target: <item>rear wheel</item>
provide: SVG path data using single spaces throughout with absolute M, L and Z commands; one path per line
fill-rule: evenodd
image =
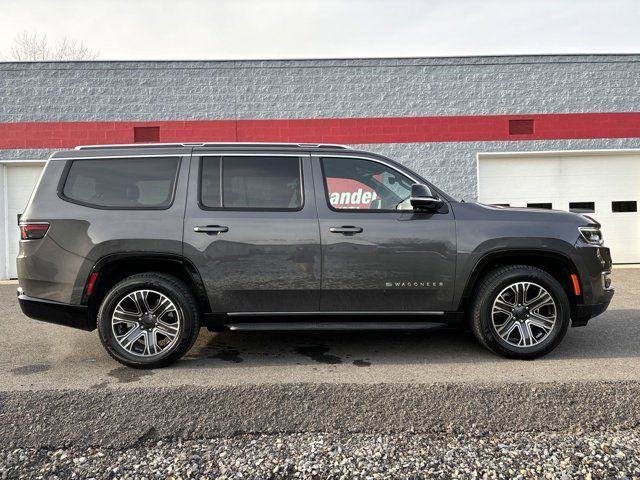
M 560 342 L 566 333 L 570 320 L 570 309 L 567 295 L 558 281 L 546 272 L 534 267 L 523 265 L 514 265 L 497 269 L 486 276 L 480 284 L 471 307 L 471 328 L 475 336 L 484 346 L 497 353 L 509 358 L 530 359 L 539 357 L 552 351 Z
M 143 273 L 126 278 L 113 287 L 104 298 L 99 311 L 97 321 L 100 338 L 107 352 L 120 363 L 135 368 L 157 368 L 169 365 L 184 355 L 196 340 L 200 326 L 200 316 L 194 297 L 186 285 L 175 277 L 159 273 Z

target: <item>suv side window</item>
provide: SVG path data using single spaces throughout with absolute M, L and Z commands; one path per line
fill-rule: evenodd
M 99 208 L 128 209 L 161 209 L 168 208 L 173 200 L 174 189 L 179 165 L 179 157 L 150 157 L 148 158 L 128 158 L 73 160 L 68 165 L 63 187 L 60 193 L 63 198 L 72 202 Z
M 300 157 L 284 156 L 242 156 L 210 157 L 202 157 L 200 175 L 200 203 L 203 208 L 208 209 L 290 210 L 295 211 L 301 209 L 303 204 L 301 166 Z
M 322 167 L 325 185 L 326 196 L 330 207 L 337 210 L 363 210 L 368 211 L 411 210 L 410 200 L 412 180 L 394 169 L 381 163 L 365 159 L 347 158 L 322 158 Z

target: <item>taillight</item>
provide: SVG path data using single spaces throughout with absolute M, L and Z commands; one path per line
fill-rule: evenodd
M 24 240 L 40 239 L 44 237 L 47 232 L 49 228 L 49 223 L 42 222 L 32 223 L 20 223 L 19 226 L 21 234 L 21 239 Z

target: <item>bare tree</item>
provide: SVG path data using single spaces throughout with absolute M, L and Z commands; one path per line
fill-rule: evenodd
M 35 33 L 31 34 L 27 32 L 24 32 L 14 38 L 14 42 L 11 48 L 11 56 L 18 61 L 44 61 L 50 58 L 50 48 L 47 40 L 46 35 L 39 36 Z
M 11 57 L 17 61 L 40 61 L 63 60 L 95 60 L 98 56 L 98 52 L 92 50 L 81 42 L 64 38 L 55 45 L 51 45 L 47 38 L 46 34 L 30 33 L 26 31 L 16 36 L 10 51 Z

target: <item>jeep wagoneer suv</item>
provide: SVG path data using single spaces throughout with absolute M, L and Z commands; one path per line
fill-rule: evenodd
M 414 172 L 385 157 L 336 145 L 204 143 L 80 147 L 55 153 L 48 162 L 21 219 L 18 299 L 26 316 L 97 332 L 109 354 L 125 365 L 140 368 L 166 366 L 182 356 L 195 341 L 200 328 L 255 331 L 297 329 L 421 329 L 437 324 L 468 325 L 483 346 L 510 358 L 534 358 L 550 351 L 560 343 L 569 325 L 580 326 L 606 309 L 613 295 L 609 277 L 611 261 L 608 249 L 603 246 L 599 223 L 586 216 L 567 212 L 495 207 L 457 201 Z

